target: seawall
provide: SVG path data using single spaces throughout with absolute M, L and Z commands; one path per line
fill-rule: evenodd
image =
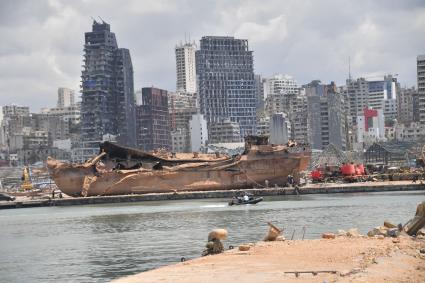
M 74 197 L 70 197 L 59 199 L 45 199 L 20 201 L 0 202 L 0 209 L 22 208 L 31 207 L 60 206 L 98 204 L 134 202 L 153 201 L 178 200 L 193 199 L 222 198 L 231 198 L 241 190 L 218 190 L 216 191 L 182 191 L 177 193 L 173 192 L 167 193 L 121 195 L 113 196 Z M 285 187 L 261 188 L 248 189 L 242 190 L 256 196 L 271 196 L 315 194 L 349 193 L 372 192 L 403 191 L 425 191 L 425 184 L 413 183 L 410 181 L 396 181 L 392 182 L 375 182 L 363 183 L 341 184 L 311 184 L 297 189 Z

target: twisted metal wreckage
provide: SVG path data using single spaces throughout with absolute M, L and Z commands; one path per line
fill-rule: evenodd
M 124 147 L 108 142 L 100 143 L 100 154 L 81 164 L 70 164 L 49 158 L 47 164 L 51 175 L 60 190 L 69 196 L 85 196 L 136 194 L 166 192 L 241 189 L 266 183 L 280 185 L 286 184 L 288 175 L 293 175 L 297 180 L 299 172 L 306 169 L 310 160 L 311 152 L 309 147 L 291 142 L 285 145 L 269 145 L 267 137 L 247 136 L 245 143 L 245 152 L 240 155 L 230 156 L 222 154 L 180 153 L 159 152 L 149 153 L 135 149 Z

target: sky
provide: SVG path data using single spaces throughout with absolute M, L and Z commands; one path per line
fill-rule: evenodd
M 348 74 L 348 58 L 351 58 L 351 77 L 379 76 L 385 74 L 398 74 L 398 79 L 402 86 L 416 86 L 416 55 L 425 53 L 425 0 L 419 0 L 320 0 L 263 0 L 259 1 L 237 0 L 133 0 L 124 1 L 104 0 L 0 0 L 0 106 L 12 103 L 29 106 L 34 113 L 43 107 L 52 107 L 56 105 L 58 87 L 69 87 L 79 92 L 84 39 L 84 32 L 89 32 L 94 18 L 99 21 L 99 17 L 111 25 L 111 29 L 116 35 L 119 47 L 129 48 L 133 61 L 135 89 L 152 86 L 174 91 L 176 82 L 174 46 L 189 39 L 198 43 L 201 37 L 209 35 L 232 36 L 249 40 L 249 48 L 253 50 L 255 72 L 265 77 L 280 73 L 292 75 L 300 85 L 316 79 L 326 82 L 334 81 L 339 85 L 344 84 Z

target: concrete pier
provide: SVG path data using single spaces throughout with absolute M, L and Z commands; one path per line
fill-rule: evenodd
M 341 184 L 311 184 L 297 189 L 289 187 L 257 188 L 241 190 L 194 191 L 186 191 L 165 193 L 145 194 L 120 195 L 114 196 L 77 197 L 57 199 L 48 199 L 21 201 L 11 201 L 13 202 L 0 201 L 0 209 L 23 208 L 32 207 L 55 206 L 83 205 L 92 204 L 120 203 L 131 202 L 156 201 L 195 199 L 220 198 L 231 198 L 239 192 L 244 191 L 252 194 L 256 196 L 271 196 L 315 194 L 348 193 L 371 192 L 402 191 L 425 191 L 425 184 L 413 183 L 410 181 L 394 181 L 392 182 L 375 182 L 363 183 Z

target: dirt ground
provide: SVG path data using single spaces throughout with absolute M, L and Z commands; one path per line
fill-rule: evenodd
M 381 239 L 362 237 L 352 238 L 341 236 L 334 239 L 327 239 L 268 242 L 260 242 L 253 245 L 248 251 L 242 252 L 236 248 L 219 255 L 208 256 L 145 272 L 116 280 L 115 283 L 168 282 L 287 282 L 417 282 L 425 283 L 425 254 L 421 254 L 420 249 L 425 249 L 425 241 L 414 239 L 408 236 L 399 236 L 399 243 L 394 243 L 392 238 Z M 313 271 L 319 273 L 299 273 L 296 278 L 295 271 Z

